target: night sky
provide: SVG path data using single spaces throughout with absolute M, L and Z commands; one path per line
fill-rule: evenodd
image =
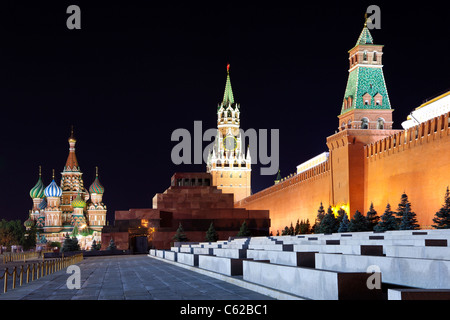
M 151 207 L 153 196 L 169 187 L 174 172 L 196 171 L 205 172 L 206 165 L 173 165 L 170 152 L 177 142 L 171 142 L 171 134 L 177 127 L 193 131 L 194 120 L 202 120 L 204 130 L 216 127 L 217 105 L 222 99 L 226 80 L 226 64 L 231 63 L 230 75 L 235 99 L 241 106 L 241 125 L 243 129 L 280 129 L 280 167 L 283 177 L 295 171 L 297 165 L 327 150 L 325 139 L 336 131 L 348 74 L 348 52 L 355 44 L 364 24 L 364 14 L 368 5 L 377 4 L 381 9 L 381 30 L 371 30 L 375 43 L 385 45 L 383 59 L 385 77 L 391 104 L 394 109 L 394 128 L 399 129 L 409 113 L 426 99 L 450 89 L 450 29 L 446 10 L 438 4 L 390 4 L 359 1 L 329 4 L 318 1 L 307 4 L 297 0 L 295 5 L 281 2 L 245 4 L 217 1 L 200 4 L 189 1 L 154 4 L 149 1 L 134 2 L 79 1 L 35 2 L 3 1 L 0 10 L 0 218 L 26 220 L 32 205 L 29 192 L 38 179 L 38 166 L 42 165 L 44 184 L 49 185 L 54 167 L 58 184 L 68 155 L 70 126 L 74 125 L 77 141 L 76 152 L 86 188 L 94 181 L 95 166 L 99 166 L 100 180 L 105 188 L 104 201 L 108 208 L 108 219 L 112 222 L 115 210 Z M 81 8 L 81 30 L 68 30 L 66 8 L 75 3 Z M 257 192 L 273 184 L 274 176 L 260 176 L 258 165 L 253 165 L 252 192 Z

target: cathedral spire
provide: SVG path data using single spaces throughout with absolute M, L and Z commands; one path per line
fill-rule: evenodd
M 69 153 L 64 170 L 65 171 L 79 171 L 79 167 L 75 153 L 75 149 L 76 139 L 75 140 L 73 129 L 73 125 L 71 128 L 71 134 L 68 140 L 69 144 Z
M 227 64 L 227 77 L 224 95 L 223 100 L 223 104 L 226 105 L 230 104 L 234 104 L 234 98 L 231 85 L 229 69 L 230 69 L 230 64 Z

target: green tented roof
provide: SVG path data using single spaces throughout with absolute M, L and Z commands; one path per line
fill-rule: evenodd
M 374 44 L 373 39 L 369 30 L 366 25 L 365 25 L 360 35 L 356 44 L 357 45 Z

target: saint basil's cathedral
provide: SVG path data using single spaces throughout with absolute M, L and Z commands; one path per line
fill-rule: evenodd
M 94 240 L 98 243 L 101 241 L 101 230 L 106 224 L 106 213 L 107 209 L 105 205 L 102 201 L 104 189 L 99 180 L 98 173 L 98 168 L 96 168 L 96 176 L 88 191 L 84 186 L 82 175 L 75 153 L 75 148 L 76 140 L 72 130 L 71 135 L 68 140 L 69 144 L 69 154 L 62 173 L 60 185 L 56 184 L 54 170 L 51 183 L 47 186 L 44 185 L 41 174 L 41 169 L 39 166 L 39 177 L 37 183 L 30 191 L 30 196 L 33 201 L 33 206 L 29 213 L 29 217 L 24 224 L 27 230 L 36 225 L 37 231 L 37 243 L 41 244 L 53 242 L 58 242 L 63 243 L 66 236 L 75 236 L 78 240 L 81 249 L 89 250 Z

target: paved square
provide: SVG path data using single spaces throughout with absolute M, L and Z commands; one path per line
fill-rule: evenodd
M 81 289 L 67 289 L 66 282 L 70 275 L 66 273 L 66 269 L 62 270 L 10 291 L 0 294 L 0 300 L 139 300 L 266 300 L 271 298 L 244 288 L 155 259 L 150 258 L 146 255 L 132 255 L 128 256 L 89 257 L 77 264 L 81 270 Z

